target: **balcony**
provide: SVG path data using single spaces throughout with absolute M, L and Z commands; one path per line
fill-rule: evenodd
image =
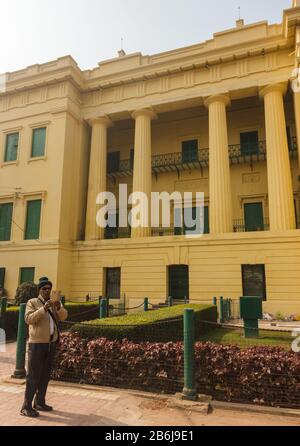
M 190 156 L 185 156 L 180 152 L 161 154 L 152 156 L 152 171 L 155 175 L 162 173 L 176 171 L 179 177 L 179 172 L 184 170 L 201 169 L 209 167 L 209 149 L 201 149 L 195 154 L 190 154 Z M 252 166 L 254 163 L 266 160 L 266 141 L 260 141 L 257 146 L 248 148 L 242 147 L 241 144 L 229 145 L 229 157 L 231 165 L 248 163 Z M 127 160 L 120 160 L 119 166 L 112 171 L 108 171 L 108 177 L 114 181 L 118 178 L 133 176 L 133 161 L 129 159 Z M 296 158 L 298 153 L 297 148 L 297 141 L 296 137 L 292 137 L 289 141 L 289 152 L 291 158 Z
M 263 222 L 261 224 L 259 223 L 256 225 L 246 225 L 245 220 L 243 219 L 237 219 L 233 221 L 233 231 L 236 232 L 249 232 L 264 231 L 268 231 L 270 228 L 269 219 L 265 218 Z
M 131 237 L 131 229 L 132 228 L 128 227 L 123 228 L 117 227 L 115 228 L 105 228 L 104 237 L 104 239 L 108 239 L 110 240 L 114 239 L 129 238 Z

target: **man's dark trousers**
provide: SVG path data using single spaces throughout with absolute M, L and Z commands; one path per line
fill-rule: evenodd
M 28 372 L 26 378 L 26 383 L 25 398 L 23 408 L 31 409 L 34 396 L 36 395 L 36 402 L 40 405 L 44 405 L 48 384 L 50 379 L 51 371 L 56 349 L 56 342 L 46 343 L 28 343 Z

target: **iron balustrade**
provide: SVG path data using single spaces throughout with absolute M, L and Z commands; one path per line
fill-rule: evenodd
M 256 229 L 247 229 L 246 227 L 245 220 L 243 219 L 237 219 L 233 220 L 233 231 L 236 232 L 245 232 L 262 231 L 266 231 L 270 230 L 269 219 L 267 218 L 265 218 L 263 223 L 262 225 L 258 225 Z
M 186 154 L 182 154 L 182 152 L 177 152 L 154 155 L 152 157 L 152 172 L 155 173 L 193 169 L 209 167 L 209 148 L 205 149 L 201 149 L 196 153 Z M 254 162 L 265 161 L 267 157 L 266 141 L 259 141 L 258 145 L 244 146 L 240 144 L 233 144 L 228 147 L 230 163 L 235 164 L 249 163 L 252 165 Z M 131 176 L 133 173 L 133 161 L 129 159 L 127 160 L 120 160 L 118 169 L 113 172 L 108 172 L 108 176 L 114 178 L 126 176 Z M 293 158 L 297 157 L 298 150 L 296 137 L 292 137 L 289 141 L 289 149 L 290 157 Z

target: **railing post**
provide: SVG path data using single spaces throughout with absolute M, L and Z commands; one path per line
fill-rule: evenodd
M 173 306 L 173 300 L 172 296 L 169 296 L 168 299 L 168 306 L 171 307 Z
M 215 297 L 213 297 L 213 305 L 216 306 L 217 306 L 217 298 Z
M 66 301 L 65 296 L 62 296 L 61 298 L 61 302 L 64 307 Z
M 195 401 L 199 398 L 196 391 L 195 380 L 195 335 L 194 314 L 194 310 L 190 309 L 184 309 L 184 385 L 182 399 Z
M 1 310 L 0 317 L 0 327 L 1 329 L 5 330 L 5 318 L 7 306 L 7 299 L 6 297 L 2 297 L 1 300 L 1 307 L 0 312 Z
M 103 319 L 107 317 L 107 299 L 103 298 L 101 301 L 100 308 L 100 319 Z
M 101 320 L 101 304 L 102 296 L 99 296 L 98 299 L 99 313 L 99 317 Z
M 148 305 L 149 301 L 147 297 L 145 297 L 144 300 L 144 310 L 145 312 L 148 311 Z
M 16 367 L 12 378 L 21 379 L 26 377 L 25 363 L 26 345 L 26 335 L 25 320 L 25 316 L 26 304 L 20 304 L 19 311 L 18 328 L 17 339 L 16 362 Z
M 230 320 L 232 317 L 232 299 L 229 299 L 228 302 L 228 316 Z
M 223 297 L 220 297 L 220 323 L 224 323 L 224 306 Z
M 186 295 L 184 298 L 184 303 L 187 304 L 188 303 L 188 299 Z

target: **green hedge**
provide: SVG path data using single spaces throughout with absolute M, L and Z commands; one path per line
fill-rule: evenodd
M 204 321 L 213 322 L 217 322 L 217 308 L 210 305 L 189 304 L 185 305 L 178 305 L 171 307 L 163 308 L 156 310 L 118 317 L 102 319 L 98 319 L 74 325 L 70 328 L 70 331 L 79 333 L 83 338 L 91 338 L 102 337 L 112 340 L 121 340 L 125 338 L 133 341 L 148 342 L 160 342 L 179 341 L 183 339 L 183 312 L 185 308 L 193 309 L 195 313 L 195 331 L 196 337 L 199 334 L 209 330 L 210 326 L 203 323 Z
M 83 320 L 92 320 L 99 315 L 99 308 L 98 303 L 93 302 L 81 303 L 70 303 L 66 302 L 64 306 L 68 312 L 68 321 L 73 321 L 75 322 Z M 17 335 L 18 322 L 19 314 L 19 309 L 18 305 L 13 307 L 8 307 L 6 311 L 5 320 L 5 325 L 6 335 L 7 339 L 16 339 Z

